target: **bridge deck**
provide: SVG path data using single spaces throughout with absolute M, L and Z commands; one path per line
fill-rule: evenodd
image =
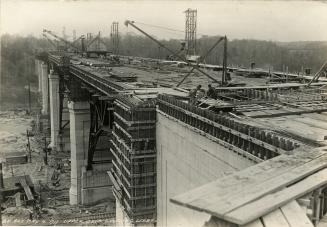
M 90 85 L 94 90 L 106 95 L 116 92 L 132 92 L 141 89 L 148 89 L 150 93 L 155 88 L 161 88 L 157 93 L 166 93 L 165 88 L 174 88 L 189 72 L 192 67 L 186 66 L 181 68 L 171 62 L 168 65 L 164 60 L 139 58 L 135 57 L 121 56 L 121 63 L 115 63 L 108 59 L 96 58 L 89 58 L 73 55 L 72 54 L 70 62 L 71 63 L 70 72 Z M 198 85 L 202 85 L 204 89 L 207 89 L 207 85 L 211 84 L 219 90 L 224 91 L 226 88 L 229 91 L 244 89 L 288 88 L 292 87 L 296 88 L 305 86 L 304 84 L 298 83 L 287 83 L 271 85 L 267 85 L 269 78 L 264 77 L 254 78 L 241 76 L 236 73 L 231 72 L 232 82 L 236 84 L 243 84 L 243 87 L 233 87 L 223 88 L 201 73 L 194 71 L 184 82 L 180 87 L 186 89 L 193 89 Z M 216 67 L 204 67 L 203 71 L 220 81 L 221 79 L 221 72 L 217 71 L 213 71 Z M 50 54 L 49 59 L 60 66 L 61 56 L 53 54 Z M 327 82 L 320 82 L 315 84 L 325 85 Z M 177 94 L 173 92 L 175 96 Z
M 118 81 L 119 77 L 136 76 L 137 82 L 120 82 L 121 85 L 134 89 L 140 86 L 148 86 L 154 83 L 165 86 L 176 86 L 191 69 L 190 67 L 186 66 L 182 68 L 171 65 L 158 65 L 156 61 L 141 62 L 136 60 L 131 62 L 131 64 L 118 65 L 110 67 L 109 65 L 109 61 L 104 59 L 85 58 L 74 56 L 72 61 L 76 66 L 87 70 L 93 74 L 114 81 L 114 80 Z M 214 82 L 201 73 L 192 73 L 184 82 L 180 87 L 187 88 L 193 88 L 199 84 L 205 87 L 210 83 Z M 232 80 L 238 83 L 245 83 L 248 87 L 257 86 L 265 86 L 267 81 L 265 78 L 251 78 L 245 77 L 232 73 Z M 221 72 L 214 71 L 209 68 L 204 70 L 218 80 L 221 80 Z M 112 76 L 114 75 L 119 75 L 116 77 Z

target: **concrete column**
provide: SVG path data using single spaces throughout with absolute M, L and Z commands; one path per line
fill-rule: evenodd
M 69 116 L 68 104 L 68 100 L 65 96 L 63 99 L 62 120 L 61 124 L 64 126 L 64 127 L 59 138 L 59 143 L 60 151 L 67 152 L 65 151 L 70 151 L 70 141 L 69 136 L 70 138 Z
M 49 146 L 54 150 L 58 150 L 59 146 L 58 145 L 58 139 L 60 126 L 59 117 L 59 104 L 60 106 L 59 97 L 59 75 L 55 74 L 53 70 L 50 70 L 49 79 L 50 99 L 50 113 L 51 133 L 51 142 Z
M 48 113 L 48 68 L 47 64 L 43 63 L 41 64 L 42 68 L 41 66 L 42 86 L 42 114 L 47 115 Z
M 89 135 L 90 125 L 90 108 L 88 102 L 82 101 L 84 102 L 68 102 L 68 107 L 70 115 L 70 132 L 71 154 L 71 177 L 70 200 L 70 204 L 72 205 L 81 204 L 81 186 L 82 168 L 86 165 L 86 161 L 88 146 Z
M 42 77 L 42 61 L 39 60 L 38 63 L 38 67 L 39 77 L 40 89 L 40 93 L 42 93 L 42 84 L 43 84 L 42 80 L 43 82 Z
M 41 93 L 42 89 L 42 82 L 41 67 L 41 61 L 37 59 L 35 61 L 35 72 L 38 77 L 38 92 Z
M 0 205 L 3 200 L 4 196 L 3 192 L 4 188 L 3 174 L 2 167 L 2 162 L 0 162 Z M 1 216 L 0 218 L 0 225 L 1 223 Z M 1 210 L 0 211 L 0 217 L 1 215 Z M 1 205 L 0 208 L 1 209 Z
M 69 98 L 65 97 L 63 99 L 63 105 L 62 116 L 62 120 L 64 124 L 66 122 L 69 121 L 69 116 L 68 103 L 68 99 Z M 66 126 L 69 127 L 69 126 L 70 125 Z
M 3 175 L 2 166 L 2 162 L 0 162 L 0 189 L 4 189 Z
M 38 61 L 39 60 L 35 59 L 35 66 L 34 67 L 35 71 L 35 75 L 37 75 L 39 79 L 38 72 Z M 38 85 L 38 90 L 39 88 L 39 84 Z M 39 81 L 37 82 L 39 83 Z

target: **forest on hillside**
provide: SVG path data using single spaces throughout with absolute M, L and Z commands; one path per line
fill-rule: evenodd
M 327 60 L 327 42 L 302 42 L 280 43 L 270 41 L 250 40 L 244 39 L 240 40 L 234 39 L 236 40 L 228 40 L 227 56 L 228 58 L 227 62 L 229 66 L 236 66 L 248 68 L 253 61 L 257 67 L 267 69 L 273 67 L 274 70 L 281 71 L 287 66 L 290 72 L 296 72 L 301 71 L 302 66 L 305 68 L 310 68 L 314 71 L 318 70 L 321 65 Z M 121 38 L 120 45 L 120 53 L 124 55 L 129 55 L 163 59 L 169 54 L 166 50 L 159 48 L 157 44 L 145 37 L 132 35 L 126 35 Z M 206 36 L 197 40 L 197 51 L 198 55 L 203 55 L 220 37 Z M 206 59 L 206 63 L 222 65 L 223 47 L 221 42 L 211 53 Z M 161 42 L 171 49 L 177 52 L 181 47 L 180 40 L 164 40 Z
M 311 68 L 314 73 L 327 59 L 327 42 L 300 42 L 284 43 L 268 41 L 250 40 L 242 39 L 244 40 L 228 40 L 228 65 L 248 68 L 252 62 L 255 62 L 255 66 L 261 68 L 273 68 L 275 70 L 282 70 L 287 66 L 290 72 L 299 72 L 302 68 Z M 26 37 L 9 35 L 6 34 L 1 36 L 1 89 L 0 104 L 9 103 L 26 103 L 27 91 L 26 87 L 29 82 L 34 90 L 37 86 L 37 78 L 34 67 L 34 56 L 37 51 L 48 50 L 53 48 L 47 40 L 38 38 L 31 36 Z M 165 50 L 146 37 L 129 33 L 120 37 L 119 44 L 119 54 L 144 57 L 165 59 L 169 53 Z M 207 51 L 216 41 L 220 37 L 208 36 L 203 36 L 197 40 L 197 52 L 200 56 Z M 206 63 L 213 64 L 222 64 L 222 52 L 223 48 L 220 43 L 211 53 L 206 59 Z M 162 40 L 163 44 L 177 52 L 180 50 L 181 46 L 180 40 Z M 111 40 L 105 37 L 104 40 L 110 52 L 111 46 Z

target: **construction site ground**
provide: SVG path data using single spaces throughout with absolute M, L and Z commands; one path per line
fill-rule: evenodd
M 35 191 L 40 194 L 41 199 L 36 199 L 36 203 L 39 208 L 39 212 L 35 212 L 32 205 L 28 205 L 16 206 L 15 198 L 9 198 L 2 202 L 2 225 L 114 225 L 114 219 L 115 201 L 103 201 L 92 206 L 73 206 L 69 205 L 70 171 L 70 153 L 50 153 L 48 156 L 48 166 L 44 162 L 44 134 L 35 134 L 30 138 L 31 148 L 31 160 L 33 161 L 24 164 L 10 165 L 3 164 L 3 173 L 5 179 L 14 176 L 20 176 L 29 175 L 33 182 Z M 29 156 L 27 145 L 26 129 L 32 130 L 33 121 L 34 117 L 26 114 L 24 110 L 17 111 L 6 111 L 0 112 L 0 161 L 5 162 L 5 153 L 16 152 L 25 152 Z M 51 178 L 55 171 L 58 171 L 58 178 L 56 186 Z M 59 161 L 54 158 L 60 158 L 63 169 L 55 170 Z M 47 142 L 51 139 L 47 137 Z

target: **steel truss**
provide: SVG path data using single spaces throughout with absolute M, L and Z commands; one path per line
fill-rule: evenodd
M 92 170 L 93 159 L 97 144 L 99 140 L 100 136 L 104 135 L 104 131 L 103 128 L 105 123 L 105 119 L 108 113 L 108 109 L 109 105 L 106 101 L 95 99 L 97 98 L 93 98 L 90 102 L 90 111 L 91 121 L 89 137 L 89 142 L 87 164 L 87 170 Z

